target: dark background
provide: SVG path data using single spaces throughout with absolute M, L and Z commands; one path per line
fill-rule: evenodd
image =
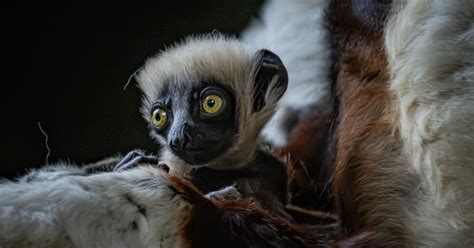
M 145 123 L 139 113 L 140 93 L 135 86 L 135 80 L 124 92 L 123 88 L 132 73 L 143 64 L 144 60 L 166 46 L 180 40 L 187 35 L 208 32 L 215 30 L 231 34 L 238 34 L 253 18 L 257 17 L 262 0 L 223 1 L 219 0 L 191 1 L 156 1 L 156 7 L 135 2 L 127 6 L 111 5 L 106 7 L 79 5 L 22 5 L 8 4 L 0 7 L 2 63 L 1 98 L 1 136 L 0 177 L 12 178 L 23 174 L 26 168 L 38 167 L 45 163 L 47 151 L 44 137 L 38 126 L 38 121 L 49 136 L 48 144 L 52 151 L 48 162 L 68 161 L 80 164 L 91 162 L 118 153 L 125 153 L 134 148 L 144 148 L 152 151 L 158 149 L 149 138 Z

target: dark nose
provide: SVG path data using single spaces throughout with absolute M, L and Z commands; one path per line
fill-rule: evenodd
M 185 136 L 181 136 L 175 137 L 170 141 L 169 145 L 172 151 L 176 153 L 180 153 L 181 152 L 185 149 L 188 142 L 188 140 Z
M 188 124 L 184 124 L 182 130 L 181 128 L 181 132 L 177 133 L 176 136 L 172 138 L 169 144 L 169 145 L 172 150 L 173 151 L 178 153 L 184 151 L 188 143 L 191 139 L 190 131 L 190 127 Z

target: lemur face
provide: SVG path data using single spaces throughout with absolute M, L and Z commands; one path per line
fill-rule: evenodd
M 153 58 L 148 59 L 138 76 L 139 86 L 144 94 L 142 112 L 151 130 L 152 137 L 165 148 L 159 153 L 163 161 L 183 160 L 187 165 L 204 166 L 220 169 L 239 168 L 255 155 L 260 131 L 273 114 L 278 100 L 286 90 L 288 79 L 286 69 L 278 56 L 267 50 L 257 50 L 249 48 L 237 40 L 220 36 L 202 36 L 188 39 L 183 43 L 163 51 Z
M 151 122 L 152 134 L 161 136 L 162 140 L 166 140 L 165 148 L 188 164 L 193 165 L 199 165 L 204 164 L 214 159 L 232 146 L 234 142 L 234 138 L 237 133 L 237 129 L 235 113 L 235 102 L 233 94 L 229 90 L 222 87 L 222 84 L 201 82 L 203 83 L 181 84 L 177 87 L 167 87 L 159 93 L 155 103 L 153 103 L 149 113 L 149 117 Z

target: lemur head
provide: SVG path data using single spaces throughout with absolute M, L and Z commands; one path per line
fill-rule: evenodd
M 237 169 L 252 159 L 257 146 L 260 131 L 273 113 L 278 100 L 286 90 L 288 79 L 286 70 L 278 56 L 267 50 L 253 50 L 234 39 L 216 35 L 198 37 L 189 38 L 180 44 L 161 52 L 148 60 L 138 75 L 139 85 L 144 94 L 142 112 L 149 125 L 152 137 L 163 145 L 161 159 L 177 162 L 181 161 L 194 166 L 208 166 L 218 169 Z

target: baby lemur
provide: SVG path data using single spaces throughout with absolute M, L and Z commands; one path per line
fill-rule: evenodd
M 240 194 L 247 197 L 253 197 L 265 208 L 277 214 L 284 215 L 283 209 L 287 202 L 287 174 L 284 164 L 259 147 L 259 135 L 262 128 L 273 114 L 277 102 L 286 90 L 288 79 L 287 72 L 282 62 L 277 55 L 267 50 L 253 50 L 235 39 L 216 35 L 210 35 L 190 38 L 148 60 L 138 75 L 139 88 L 144 92 L 142 114 L 148 123 L 152 137 L 162 145 L 159 161 L 169 166 L 169 173 L 189 179 L 204 193 L 214 192 L 233 184 Z M 133 151 L 117 165 L 115 171 L 133 166 L 151 158 Z

